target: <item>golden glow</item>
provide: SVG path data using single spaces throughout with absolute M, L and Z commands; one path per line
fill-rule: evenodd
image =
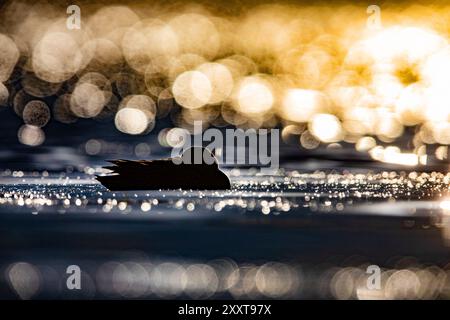
M 28 124 L 41 127 L 50 119 L 44 108 L 37 112 L 24 108 L 32 100 L 61 94 L 65 96 L 55 103 L 52 114 L 59 121 L 70 124 L 78 118 L 103 118 L 122 112 L 116 119 L 119 130 L 133 134 L 146 133 L 159 117 L 172 115 L 176 126 L 188 129 L 197 118 L 210 125 L 223 126 L 230 124 L 242 128 L 253 128 L 298 125 L 304 126 L 294 138 L 305 148 L 314 149 L 321 143 L 354 142 L 356 150 L 379 155 L 381 143 L 393 145 L 407 132 L 413 132 L 412 152 L 383 153 L 379 160 L 411 165 L 426 162 L 417 151 L 421 145 L 438 143 L 444 147 L 450 144 L 450 58 L 449 31 L 439 21 L 446 21 L 450 6 L 411 6 L 402 11 L 396 6 L 382 8 L 383 23 L 376 29 L 366 28 L 367 12 L 359 6 L 317 6 L 273 4 L 260 5 L 218 13 L 214 10 L 198 4 L 148 6 L 134 4 L 105 6 L 83 5 L 82 29 L 69 30 L 59 9 L 49 4 L 28 5 L 11 2 L 0 15 L 5 27 L 0 36 L 0 105 L 12 102 L 15 111 Z M 21 90 L 14 92 L 7 84 L 20 82 Z M 137 125 L 129 125 L 129 117 L 138 119 Z M 444 159 L 444 151 L 438 151 L 436 159 Z M 173 115 L 177 103 L 183 109 Z M 17 64 L 23 73 L 13 72 Z M 409 126 L 417 127 L 405 130 Z
M 221 45 L 221 38 L 214 23 L 209 18 L 206 14 L 190 13 L 177 15 L 168 22 L 168 24 L 175 33 L 178 40 L 179 46 L 182 52 L 198 54 L 207 58 L 211 58 L 215 57 L 219 50 Z
M 426 160 L 426 155 L 422 156 L 417 154 L 411 153 L 402 153 L 398 147 L 391 146 L 384 148 L 380 146 L 371 149 L 369 153 L 373 159 L 383 162 L 402 165 L 409 166 L 415 166 L 419 164 L 426 164 L 427 158 Z
M 95 85 L 85 82 L 77 85 L 72 94 L 70 102 L 72 112 L 79 117 L 84 118 L 90 118 L 95 116 L 99 114 L 102 110 L 107 101 L 106 97 L 103 91 Z
M 425 96 L 426 92 L 422 86 L 415 84 L 413 84 L 403 89 L 398 98 L 395 105 L 395 110 L 403 124 L 410 126 L 418 124 L 422 122 L 424 118 L 424 109 L 426 106 Z
M 0 81 L 0 106 L 6 106 L 8 102 L 9 94 L 8 88 L 2 83 Z
M 450 211 L 450 202 L 449 200 L 445 200 L 440 203 L 440 208 L 447 211 Z
M 1 59 L 0 64 L 0 82 L 5 82 L 10 76 L 19 58 L 20 53 L 14 41 L 10 38 L 0 33 L 0 55 Z
M 148 120 L 147 116 L 144 111 L 135 108 L 129 107 L 125 107 L 117 112 L 115 119 L 115 124 L 117 129 L 124 133 L 133 135 L 142 134 L 147 128 L 148 124 Z
M 208 79 L 212 87 L 211 96 L 209 100 L 209 104 L 216 104 L 226 100 L 229 96 L 232 90 L 234 84 L 232 75 L 226 66 L 218 63 L 206 63 L 199 66 L 197 70 L 203 73 Z
M 270 86 L 268 82 L 257 77 L 246 77 L 240 84 L 237 94 L 237 101 L 235 105 L 236 110 L 244 114 L 262 114 L 268 112 L 272 107 L 274 102 L 274 98 Z
M 130 95 L 123 99 L 119 106 L 119 110 L 116 114 L 115 121 L 116 128 L 120 131 L 125 133 L 134 135 L 146 133 L 153 129 L 156 112 L 155 104 L 151 98 L 145 95 Z
M 320 141 L 308 130 L 305 130 L 300 136 L 300 143 L 303 148 L 311 150 L 316 148 L 320 145 Z
M 376 146 L 376 140 L 372 137 L 363 137 L 359 139 L 358 140 L 355 146 L 355 149 L 360 152 L 365 152 L 370 150 Z
M 43 127 L 47 124 L 50 119 L 50 109 L 43 101 L 33 100 L 28 102 L 25 107 L 22 114 L 23 119 L 26 124 L 38 127 Z
M 392 63 L 399 58 L 403 58 L 410 62 L 414 62 L 427 57 L 430 54 L 440 49 L 446 45 L 445 39 L 434 32 L 426 29 L 415 27 L 404 27 L 396 26 L 381 30 L 373 36 L 362 42 L 367 54 L 373 58 L 377 62 Z
M 320 112 L 326 111 L 327 107 L 327 103 L 326 98 L 321 92 L 313 90 L 295 89 L 289 89 L 286 93 L 281 106 L 281 113 L 282 117 L 288 120 L 299 122 L 307 122 L 316 114 Z
M 45 135 L 43 131 L 38 127 L 30 125 L 23 125 L 19 130 L 18 135 L 19 141 L 23 144 L 30 146 L 37 146 L 42 144 L 45 140 Z
M 340 141 L 342 138 L 342 134 L 343 134 L 341 125 L 338 118 L 332 115 L 328 114 L 318 114 L 313 116 L 309 125 L 309 129 L 313 135 L 321 141 L 328 143 Z
M 213 88 L 210 81 L 206 75 L 199 71 L 188 71 L 179 75 L 176 79 L 172 87 L 173 94 L 175 99 L 177 103 L 186 108 L 190 109 L 194 109 L 199 108 L 207 104 L 211 97 Z
M 436 149 L 435 154 L 437 159 L 443 161 L 448 159 L 448 146 L 440 146 Z

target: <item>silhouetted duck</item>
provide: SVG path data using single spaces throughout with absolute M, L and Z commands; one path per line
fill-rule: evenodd
M 114 171 L 109 175 L 99 176 L 95 178 L 111 191 L 124 190 L 143 190 L 176 189 L 215 190 L 225 190 L 231 187 L 229 178 L 219 169 L 218 162 L 214 155 L 207 148 L 193 147 L 188 149 L 179 157 L 151 161 L 145 160 L 134 161 L 132 160 L 115 160 L 107 161 L 115 165 L 104 168 Z

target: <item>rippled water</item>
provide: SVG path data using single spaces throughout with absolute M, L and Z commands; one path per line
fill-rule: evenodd
M 110 192 L 94 179 L 93 169 L 87 173 L 3 171 L 0 175 L 0 261 L 4 287 L 0 286 L 0 296 L 9 297 L 114 297 L 132 298 L 207 297 L 253 298 L 258 297 L 303 297 L 366 298 L 374 294 L 366 291 L 343 291 L 330 286 L 337 278 L 360 277 L 366 265 L 374 262 L 390 275 L 396 270 L 410 270 L 414 265 L 416 273 L 397 276 L 403 279 L 408 275 L 413 284 L 419 272 L 433 265 L 437 271 L 423 281 L 428 287 L 442 274 L 447 274 L 446 266 L 450 259 L 448 247 L 450 202 L 446 200 L 449 194 L 450 174 L 413 172 L 319 171 L 308 173 L 286 170 L 270 176 L 260 175 L 254 170 L 227 170 L 233 183 L 230 191 L 144 191 Z M 78 293 L 67 292 L 53 284 L 64 279 L 64 266 L 78 264 L 85 272 L 86 289 Z M 39 291 L 16 289 L 12 275 L 18 273 L 39 274 Z M 432 298 L 447 297 L 448 292 L 435 289 Z M 393 288 L 383 293 L 386 297 L 398 294 Z M 272 287 L 260 286 L 271 278 Z M 132 290 L 139 282 L 145 286 Z M 290 286 L 275 286 L 284 281 Z
M 328 173 L 321 171 L 310 173 L 300 173 L 296 171 L 283 171 L 276 175 L 260 175 L 250 170 L 235 170 L 228 172 L 232 181 L 232 189 L 227 191 L 165 190 L 111 192 L 96 181 L 93 175 L 33 173 L 14 172 L 9 176 L 3 175 L 0 191 L 1 211 L 10 210 L 34 214 L 51 212 L 103 213 L 117 212 L 124 215 L 155 212 L 161 214 L 169 214 L 175 210 L 184 214 L 199 215 L 203 214 L 210 215 L 228 208 L 237 209 L 244 212 L 256 212 L 265 215 L 276 215 L 293 212 L 300 208 L 305 208 L 313 212 L 342 212 L 363 204 L 380 203 L 392 203 L 402 201 L 419 201 L 444 199 L 449 194 L 450 174 L 436 173 L 398 172 L 364 173 Z

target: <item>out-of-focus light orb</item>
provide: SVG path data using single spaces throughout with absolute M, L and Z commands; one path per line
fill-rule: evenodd
M 448 146 L 440 146 L 436 149 L 435 154 L 436 158 L 441 161 L 449 159 L 448 158 L 449 153 L 448 150 Z
M 88 155 L 96 155 L 100 153 L 102 149 L 102 142 L 96 139 L 91 139 L 87 141 L 85 145 L 85 150 Z
M 388 74 L 380 74 L 374 76 L 372 80 L 371 88 L 375 95 L 377 99 L 377 104 L 382 107 L 389 106 L 395 104 L 396 100 L 399 96 L 403 90 L 404 86 L 397 78 L 392 75 Z
M 427 85 L 431 87 L 435 87 L 443 89 L 447 87 L 450 80 L 450 46 L 446 46 L 446 47 L 431 55 L 421 64 L 420 73 L 423 80 Z
M 0 83 L 8 80 L 18 60 L 20 55 L 19 50 L 13 40 L 5 35 L 0 34 Z
M 157 109 L 157 117 L 160 118 L 167 116 L 172 109 L 174 107 L 175 103 L 172 92 L 171 92 L 170 88 L 167 88 L 160 92 L 158 96 L 157 103 L 158 108 Z
M 274 97 L 271 89 L 269 84 L 264 80 L 260 79 L 257 77 L 252 76 L 244 78 L 240 85 L 238 89 L 237 98 L 237 102 L 234 107 L 240 112 L 244 114 L 263 114 L 269 111 L 272 107 L 274 103 Z
M 433 125 L 433 136 L 436 142 L 440 144 L 450 144 L 450 123 L 446 121 L 440 121 L 438 122 L 434 122 Z
M 215 293 L 217 289 L 219 284 L 219 280 L 215 271 L 212 267 L 202 264 L 192 264 L 186 268 L 187 281 L 185 291 L 190 297 L 198 299 L 199 298 L 205 298 L 209 297 Z
M 343 122 L 343 126 L 345 130 L 349 133 L 357 135 L 371 134 L 375 131 L 376 119 L 376 109 L 364 107 L 355 107 L 355 108 L 344 109 Z
M 23 117 L 23 111 L 27 103 L 35 99 L 29 95 L 22 89 L 21 89 L 14 95 L 13 102 L 13 108 L 15 112 L 19 117 Z
M 210 107 L 203 107 L 205 108 L 195 109 L 186 109 L 182 110 L 182 118 L 186 123 L 191 124 L 193 125 L 195 121 L 202 121 L 206 126 L 206 123 L 209 123 L 218 117 L 219 113 L 219 112 L 218 108 Z
M 58 97 L 55 102 L 53 106 L 53 115 L 56 120 L 62 123 L 69 124 L 73 123 L 77 121 L 77 118 L 73 113 L 70 108 L 70 104 L 71 94 L 63 94 Z
M 4 84 L 0 82 L 0 106 L 6 106 L 8 103 L 9 96 L 9 92 L 7 88 Z
M 141 206 L 141 210 L 144 212 L 146 212 L 150 210 L 151 210 L 151 204 L 148 202 L 142 202 Z
M 330 289 L 333 295 L 336 299 L 343 300 L 348 300 L 353 298 L 357 284 L 357 278 L 360 272 L 359 270 L 354 268 L 348 267 L 349 268 L 344 268 L 337 271 L 332 278 L 330 284 Z
M 376 141 L 373 137 L 369 137 L 365 136 L 367 137 L 362 137 L 359 139 L 358 140 L 355 146 L 355 149 L 360 152 L 364 152 L 368 151 L 376 146 Z
M 155 121 L 156 113 L 156 105 L 153 100 L 153 99 L 146 95 L 131 95 L 124 98 L 119 105 L 119 109 L 126 108 L 135 108 L 140 110 L 144 112 L 147 116 L 149 122 Z
M 369 151 L 369 155 L 375 160 L 383 162 L 407 166 L 415 166 L 419 164 L 426 164 L 427 160 L 426 154 L 422 156 L 412 153 L 402 153 L 399 147 L 395 146 L 389 146 L 385 148 L 381 146 L 376 146 Z
M 313 116 L 309 124 L 309 129 L 311 133 L 321 141 L 327 143 L 335 142 L 340 141 L 343 137 L 343 132 L 341 124 L 339 120 L 336 116 L 329 114 L 318 114 Z
M 311 47 L 298 58 L 294 66 L 288 66 L 285 68 L 288 73 L 291 68 L 295 68 L 295 72 L 299 86 L 310 89 L 318 89 L 323 88 L 326 83 L 330 80 L 335 73 L 336 66 L 335 63 L 336 58 L 325 50 L 318 48 Z
M 171 128 L 167 133 L 165 139 L 165 141 L 169 147 L 181 147 L 186 143 L 188 138 L 189 138 L 189 133 L 186 129 L 180 128 Z
M 104 38 L 113 41 L 117 44 L 119 44 L 119 40 L 123 35 L 123 31 L 124 29 L 133 25 L 139 20 L 139 17 L 133 10 L 126 6 L 113 5 L 111 6 L 102 6 L 100 9 L 90 16 L 87 22 L 88 27 L 93 31 L 98 38 Z
M 150 155 L 151 151 L 150 145 L 144 142 L 137 144 L 134 149 L 135 154 L 137 157 L 144 158 L 148 157 Z
M 421 142 L 428 144 L 432 144 L 436 143 L 436 141 L 434 137 L 434 127 L 433 123 L 429 122 L 425 122 L 420 128 L 420 130 L 418 136 Z
M 326 150 L 337 150 L 342 149 L 342 145 L 339 143 L 331 143 L 329 144 L 328 144 L 326 148 L 328 149 Z
M 368 107 L 374 105 L 375 101 L 374 95 L 366 88 L 362 86 L 341 86 L 339 83 L 338 86 L 329 88 L 328 93 L 333 103 L 339 108 L 346 109 L 362 107 Z
M 176 34 L 170 26 L 162 21 L 154 19 L 144 20 L 147 39 L 149 47 L 149 53 L 152 57 L 165 56 L 171 56 L 175 55 L 179 53 L 179 41 Z
M 441 201 L 440 204 L 440 208 L 447 211 L 450 211 L 450 200 L 443 200 L 445 201 Z
M 42 98 L 56 94 L 61 88 L 61 83 L 51 83 L 38 78 L 32 74 L 25 74 L 21 80 L 21 84 L 26 93 L 32 96 Z
M 381 161 L 383 160 L 384 151 L 384 147 L 380 146 L 375 146 L 375 147 L 369 150 L 369 154 L 374 160 Z
M 111 91 L 111 84 L 109 79 L 101 73 L 99 72 L 87 72 L 82 75 L 79 79 L 77 83 L 77 85 L 85 83 L 88 83 L 96 86 L 100 89 L 107 92 Z
M 287 91 L 287 92 L 282 102 L 281 107 L 281 116 L 286 119 L 291 121 L 300 122 L 307 122 L 317 113 L 325 111 L 327 107 L 327 102 L 325 96 L 320 92 L 315 90 L 295 89 L 291 89 Z
M 247 122 L 247 117 L 246 117 L 242 114 L 238 112 L 233 108 L 227 104 L 223 104 L 221 110 L 221 117 L 225 122 L 236 126 L 242 125 Z
M 176 78 L 172 88 L 173 95 L 177 103 L 183 107 L 190 109 L 194 109 L 199 108 L 205 105 L 210 101 L 212 94 L 213 89 L 210 81 L 206 75 L 199 71 L 186 71 L 181 74 Z
M 45 135 L 43 131 L 38 127 L 30 125 L 24 124 L 26 125 L 21 126 L 18 132 L 18 138 L 20 142 L 21 143 L 25 145 L 32 146 L 37 146 L 42 144 L 45 140 Z
M 32 125 L 38 127 L 43 127 L 49 122 L 50 118 L 50 110 L 46 103 L 42 101 L 37 100 L 33 100 L 28 102 L 25 107 L 22 114 L 24 122 L 29 125 Z
M 166 262 L 158 265 L 154 268 L 150 275 L 150 280 L 152 284 L 152 291 L 156 293 L 158 296 L 167 298 L 176 296 L 182 293 L 186 286 L 187 278 L 185 269 L 182 265 L 175 263 L 170 262 Z
M 91 118 L 97 116 L 101 112 L 107 101 L 107 97 L 104 92 L 97 86 L 88 82 L 84 82 L 76 86 L 71 96 L 70 104 L 72 112 L 79 117 L 84 118 Z
M 279 298 L 288 295 L 290 292 L 295 290 L 298 283 L 298 279 L 295 273 L 291 268 L 286 265 L 279 263 L 273 263 L 269 262 L 259 268 L 256 274 L 255 278 L 256 286 L 259 292 L 268 297 L 275 298 Z
M 298 139 L 301 134 L 305 130 L 306 126 L 304 124 L 302 125 L 288 125 L 283 128 L 281 133 L 281 137 L 284 142 L 289 144 L 292 140 L 293 143 L 294 141 L 298 143 Z
M 290 12 L 279 6 L 275 5 L 267 5 L 253 8 L 252 7 L 251 13 L 244 16 L 241 23 L 238 26 L 237 34 L 239 34 L 238 40 L 240 46 L 246 50 L 248 54 L 259 58 L 268 53 L 273 54 L 289 49 L 293 44 L 292 42 L 296 40 L 297 33 L 295 31 L 297 26 L 291 24 Z
M 119 64 L 122 60 L 122 53 L 119 47 L 112 41 L 102 38 L 94 39 L 92 45 L 95 49 L 95 53 L 92 61 L 91 62 L 91 66 L 99 70 L 110 68 Z
M 32 56 L 32 63 L 33 69 L 36 75 L 43 80 L 50 82 L 61 82 L 66 80 L 73 76 L 80 68 L 83 64 L 83 54 L 80 49 L 80 46 L 70 34 L 65 32 L 55 32 L 46 34 L 34 48 Z
M 372 37 L 364 41 L 364 45 L 366 49 L 366 54 L 373 57 L 378 62 L 392 62 L 398 58 L 404 58 L 411 62 L 416 62 L 426 57 L 432 53 L 446 46 L 446 40 L 431 30 L 417 27 L 407 27 L 395 26 L 385 29 L 383 29 Z
M 310 150 L 315 149 L 320 145 L 320 142 L 309 130 L 305 130 L 300 136 L 300 143 L 303 148 Z
M 424 112 L 427 106 L 426 103 L 426 94 L 425 90 L 421 85 L 413 84 L 403 89 L 396 102 L 395 107 L 395 111 L 399 116 L 403 124 L 409 126 L 416 125 L 422 122 L 424 117 Z
M 192 71 L 202 64 L 206 63 L 207 61 L 205 58 L 197 54 L 190 53 L 186 53 L 172 58 L 167 67 L 167 71 L 169 82 L 173 83 L 178 76 L 184 72 Z M 155 67 L 160 68 L 157 64 Z M 150 71 L 151 69 L 154 67 L 150 67 Z
M 387 280 L 384 288 L 385 292 L 386 299 L 418 299 L 421 285 L 420 280 L 415 272 L 411 270 L 403 269 L 394 272 Z
M 199 66 L 197 70 L 201 72 L 208 78 L 210 82 L 212 87 L 212 91 L 210 99 L 208 104 L 216 104 L 226 100 L 229 96 L 233 88 L 234 83 L 233 78 L 231 73 L 226 66 L 219 63 L 206 63 Z
M 248 75 L 257 73 L 258 67 L 256 63 L 250 58 L 246 56 L 242 55 L 235 54 L 224 59 L 219 60 L 220 63 L 224 65 L 229 69 L 232 74 L 234 79 L 237 79 Z
M 178 40 L 172 29 L 162 21 L 155 19 L 147 19 L 138 22 L 128 29 L 123 37 L 122 44 L 123 53 L 127 62 L 133 69 L 139 73 L 144 73 L 149 65 L 154 65 L 151 60 L 156 60 L 158 67 L 162 69 L 165 64 L 170 60 L 172 56 L 178 54 Z M 161 58 L 166 59 L 163 64 Z
M 180 51 L 188 53 L 195 53 L 211 59 L 215 57 L 219 51 L 221 43 L 220 35 L 215 25 L 206 15 L 195 13 L 187 13 L 178 15 L 171 19 L 168 24 L 175 33 L 178 40 Z
M 375 130 L 378 137 L 380 139 L 383 141 L 389 141 L 389 139 L 393 139 L 397 138 L 402 135 L 404 129 L 402 123 L 398 119 L 397 115 L 385 109 L 377 109 L 377 115 L 378 117 L 377 122 L 375 125 Z
M 115 117 L 115 125 L 118 130 L 124 133 L 134 135 L 142 134 L 146 131 L 149 124 L 148 118 L 145 112 L 139 109 L 130 107 L 121 108 L 117 113 Z
M 38 269 L 34 266 L 28 263 L 24 262 L 19 262 L 10 266 L 7 271 L 6 277 L 11 287 L 17 294 L 20 298 L 26 300 L 31 298 L 37 293 L 40 288 L 41 284 L 41 275 Z
M 426 120 L 434 122 L 439 121 L 450 121 L 450 90 L 446 87 L 432 87 L 427 90 L 426 101 L 426 107 L 424 111 Z
M 161 130 L 160 130 L 158 134 L 158 142 L 161 146 L 165 147 L 169 147 L 169 145 L 166 138 L 168 133 L 171 129 L 169 128 L 165 128 Z

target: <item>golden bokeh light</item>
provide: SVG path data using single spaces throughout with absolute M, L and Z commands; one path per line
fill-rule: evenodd
M 341 140 L 343 135 L 342 127 L 339 120 L 336 116 L 329 114 L 318 114 L 313 116 L 309 125 L 309 129 L 312 134 L 318 139 L 323 142 L 328 143 L 336 142 Z
M 8 103 L 9 95 L 9 91 L 7 87 L 2 83 L 0 81 L 0 106 L 6 106 Z
M 0 34 L 0 58 L 1 56 L 0 65 L 0 82 L 5 82 L 10 76 L 14 68 L 14 67 L 18 60 L 20 55 L 19 50 L 13 40 L 5 35 Z
M 234 83 L 233 78 L 231 73 L 226 66 L 218 63 L 206 63 L 199 66 L 197 70 L 203 73 L 208 79 L 212 87 L 212 91 L 211 96 L 208 102 L 210 104 L 216 104 L 226 100 L 229 96 L 233 88 Z
M 44 134 L 43 130 L 38 127 L 30 125 L 25 125 L 21 126 L 18 132 L 18 138 L 21 143 L 25 145 L 32 146 L 36 146 L 40 145 L 44 142 L 45 138 L 45 134 Z
M 172 91 L 175 99 L 178 104 L 186 108 L 193 109 L 199 108 L 207 104 L 211 97 L 213 88 L 210 81 L 206 75 L 199 71 L 188 71 L 179 75 L 176 79 L 172 87 Z
M 255 76 L 251 76 L 243 79 L 239 85 L 236 95 L 236 102 L 234 106 L 236 110 L 244 114 L 263 114 L 269 111 L 272 107 L 274 103 L 274 97 L 272 91 L 268 82 Z
M 327 111 L 327 99 L 321 92 L 313 90 L 295 89 L 289 89 L 286 93 L 281 105 L 281 109 L 280 112 L 282 117 L 288 120 L 299 122 L 307 122 L 316 114 Z
M 107 99 L 104 93 L 100 88 L 93 84 L 86 82 L 77 85 L 72 93 L 70 103 L 72 112 L 79 117 L 84 118 L 91 118 L 99 114 L 106 103 Z
M 128 134 L 135 135 L 142 134 L 147 128 L 149 123 L 147 116 L 144 111 L 136 108 L 128 107 L 120 109 L 117 113 L 115 117 L 115 124 L 117 129 L 122 132 Z
M 370 150 L 376 146 L 376 141 L 373 137 L 369 137 L 365 136 L 366 137 L 361 137 L 357 142 L 355 146 L 355 149 L 360 152 L 365 152 Z
M 303 128 L 294 140 L 308 149 L 315 149 L 322 143 L 352 143 L 359 152 L 368 152 L 377 146 L 394 145 L 403 137 L 411 135 L 412 144 L 399 154 L 416 154 L 421 146 L 438 143 L 443 146 L 450 144 L 449 130 L 450 114 L 448 85 L 450 78 L 450 56 L 449 31 L 438 21 L 445 21 L 450 11 L 450 6 L 408 6 L 402 11 L 395 6 L 382 8 L 383 23 L 372 29 L 367 23 L 369 17 L 365 9 L 359 6 L 280 4 L 253 5 L 240 10 L 216 11 L 215 5 L 205 6 L 199 4 L 157 5 L 84 5 L 81 29 L 70 30 L 66 26 L 66 17 L 59 7 L 50 3 L 30 5 L 11 2 L 5 6 L 1 17 L 5 21 L 0 38 L 0 104 L 12 104 L 16 113 L 22 118 L 25 107 L 29 101 L 57 97 L 52 114 L 59 122 L 72 123 L 78 118 L 111 119 L 122 109 L 133 108 L 141 111 L 127 110 L 120 115 L 121 131 L 146 134 L 159 118 L 170 116 L 176 125 L 189 130 L 196 119 L 217 127 L 232 125 L 242 129 L 297 125 Z M 139 119 L 145 114 L 146 129 L 133 130 L 124 125 L 129 117 Z M 127 106 L 131 96 L 148 96 L 153 107 L 138 106 L 149 99 L 145 98 L 134 106 Z M 11 84 L 20 81 L 21 88 L 12 91 Z M 415 163 L 411 158 L 400 162 Z

